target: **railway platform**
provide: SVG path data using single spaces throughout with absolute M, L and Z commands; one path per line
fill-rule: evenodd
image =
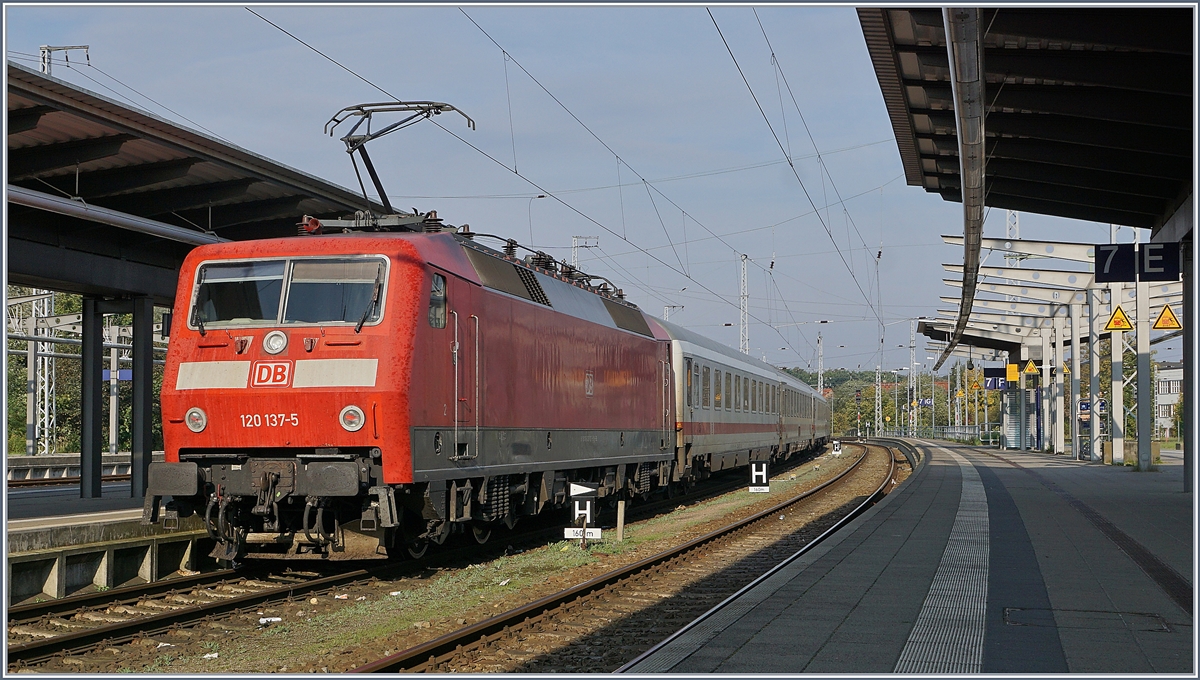
M 1000 451 L 941 442 L 911 441 L 923 458 L 907 482 L 833 538 L 773 571 L 621 670 L 636 673 L 1092 673 L 1194 673 L 1193 494 L 1184 492 L 1182 459 L 1165 451 L 1157 471 L 1144 473 L 1032 452 Z
M 181 520 L 178 530 L 166 531 L 161 524 L 141 526 L 142 500 L 129 498 L 129 483 L 105 483 L 102 498 L 82 499 L 77 486 L 11 489 L 7 491 L 6 545 L 7 594 L 11 603 L 54 598 L 137 583 L 148 583 L 197 571 L 215 569 L 218 565 L 206 555 L 212 544 L 200 519 L 194 516 Z

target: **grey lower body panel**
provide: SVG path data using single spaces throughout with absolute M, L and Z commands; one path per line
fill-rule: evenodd
M 456 442 L 453 428 L 414 428 L 412 432 L 413 481 L 420 482 L 475 476 L 484 476 L 662 461 L 674 458 L 674 432 L 667 433 L 665 449 L 662 431 L 559 430 L 479 428 L 477 441 L 475 428 L 459 428 Z

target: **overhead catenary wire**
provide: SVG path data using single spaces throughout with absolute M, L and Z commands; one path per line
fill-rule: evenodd
M 453 131 L 447 128 L 434 119 L 430 118 L 429 122 L 491 161 L 495 164 L 507 170 L 533 187 L 541 193 L 546 194 L 548 198 L 552 198 L 561 205 L 582 218 L 615 237 L 637 248 L 640 247 L 634 243 L 615 231 L 556 195 L 543 187 L 533 180 L 514 169 L 507 166 L 493 155 L 485 151 Z M 399 98 L 378 85 L 355 72 L 315 47 L 290 32 L 247 7 L 246 9 L 250 12 L 278 30 L 311 50 L 370 86 L 371 87 L 394 100 L 399 100 Z M 731 305 L 736 306 L 733 302 L 726 299 L 714 291 L 702 282 L 693 278 L 685 272 L 677 269 L 648 251 L 642 250 L 642 252 L 660 265 L 686 278 L 713 295 L 716 299 Z M 791 343 L 776 329 L 776 333 L 790 346 Z M 512 62 L 527 73 L 524 68 L 514 57 Z M 764 323 L 762 320 L 756 317 L 750 317 L 759 323 Z M 503 49 L 498 43 L 493 42 L 498 48 Z M 601 144 L 605 143 L 597 137 Z M 795 348 L 791 348 L 791 351 L 795 352 Z M 553 99 L 553 94 L 548 93 Z M 578 118 L 571 114 L 577 121 Z M 579 124 L 583 125 L 582 120 Z M 535 78 L 533 82 L 537 82 Z M 556 97 L 554 101 L 558 101 Z M 629 167 L 627 163 L 625 167 Z M 541 87 L 540 83 L 537 84 Z
M 620 155 L 606 142 L 602 139 L 573 112 L 556 96 L 547 88 L 514 57 L 510 56 L 514 64 L 519 68 L 561 108 L 573 119 L 577 122 L 602 146 L 617 159 L 618 163 L 622 163 L 644 182 L 648 188 L 652 186 L 644 176 L 622 159 Z M 736 254 L 743 255 L 742 250 L 731 244 L 722 237 L 698 220 L 693 216 L 693 220 L 706 231 Z M 490 35 L 485 29 L 460 7 L 460 12 L 474 25 L 480 30 L 489 41 L 499 49 L 506 52 L 503 46 Z M 684 211 L 681 206 L 656 187 L 653 187 L 656 192 L 680 211 Z M 766 271 L 759 263 L 754 262 L 755 266 Z M 689 274 L 681 272 L 687 278 L 694 281 Z M 647 250 L 642 250 L 646 254 L 650 254 Z M 655 258 L 658 262 L 666 264 L 656 258 Z M 792 344 L 785 339 L 789 346 Z M 676 251 L 676 256 L 678 260 L 678 254 Z M 626 240 L 623 235 L 622 240 Z M 762 322 L 758 319 L 754 319 L 757 321 Z M 670 240 L 669 233 L 668 240 Z
M 655 179 L 645 180 L 652 185 L 747 171 L 785 164 L 788 160 L 782 159 L 696 172 Z M 518 193 L 458 195 L 431 195 L 389 194 L 389 198 L 404 199 L 479 199 L 483 200 L 502 199 L 529 199 L 529 192 Z M 618 183 L 569 189 L 562 189 L 555 191 L 560 195 L 610 190 L 641 185 L 641 181 L 624 183 L 620 180 L 618 166 Z M 849 146 L 824 152 L 824 157 L 891 142 L 890 139 Z M 817 157 L 815 153 L 792 157 L 792 160 L 804 160 Z M 874 187 L 863 192 L 849 196 L 847 200 L 875 191 L 880 187 Z M 901 174 L 888 183 L 905 175 Z
M 844 210 L 846 209 L 845 202 L 842 198 L 835 181 L 824 162 L 822 154 L 809 127 L 793 91 L 781 66 L 776 58 L 774 50 L 756 9 L 752 8 L 765 41 L 771 53 L 772 61 L 786 88 L 809 139 L 813 147 L 824 174 L 828 177 L 833 190 Z M 869 247 L 866 242 L 852 216 L 846 211 L 849 220 L 864 247 Z
M 783 145 L 744 73 L 711 10 L 707 10 L 710 17 L 738 72 L 741 77 L 782 153 L 787 157 L 787 152 Z M 870 298 L 866 293 L 861 284 L 837 243 L 826 220 L 822 219 L 818 210 L 817 217 L 837 251 L 838 255 L 867 304 L 878 317 L 878 312 Z M 816 212 L 817 207 L 808 190 L 799 176 L 794 163 L 789 160 L 788 164 L 808 201 Z

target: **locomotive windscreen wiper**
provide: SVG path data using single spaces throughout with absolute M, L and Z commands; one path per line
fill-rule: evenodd
M 356 334 L 360 333 L 361 329 L 372 312 L 376 307 L 381 290 L 382 283 L 383 267 L 380 266 L 374 285 L 371 299 L 362 316 L 355 326 L 355 330 Z

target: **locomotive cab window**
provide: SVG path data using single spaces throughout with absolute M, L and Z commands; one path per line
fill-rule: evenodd
M 445 277 L 439 274 L 433 274 L 431 287 L 429 311 L 428 316 L 430 326 L 434 328 L 445 328 L 446 324 L 447 310 L 447 289 Z
M 377 256 L 371 257 L 281 259 L 254 261 L 202 263 L 198 269 L 192 310 L 188 318 L 189 326 L 198 329 L 210 325 L 216 327 L 292 324 L 363 324 L 376 322 L 381 318 L 386 277 L 386 261 Z
M 381 302 L 385 267 L 383 262 L 376 259 L 297 260 L 293 263 L 284 316 L 284 323 L 370 323 L 379 319 L 382 308 Z
M 282 294 L 286 261 L 211 263 L 202 265 L 199 270 L 196 296 L 192 314 L 189 320 L 191 324 L 249 324 L 265 322 L 273 323 L 277 321 Z

